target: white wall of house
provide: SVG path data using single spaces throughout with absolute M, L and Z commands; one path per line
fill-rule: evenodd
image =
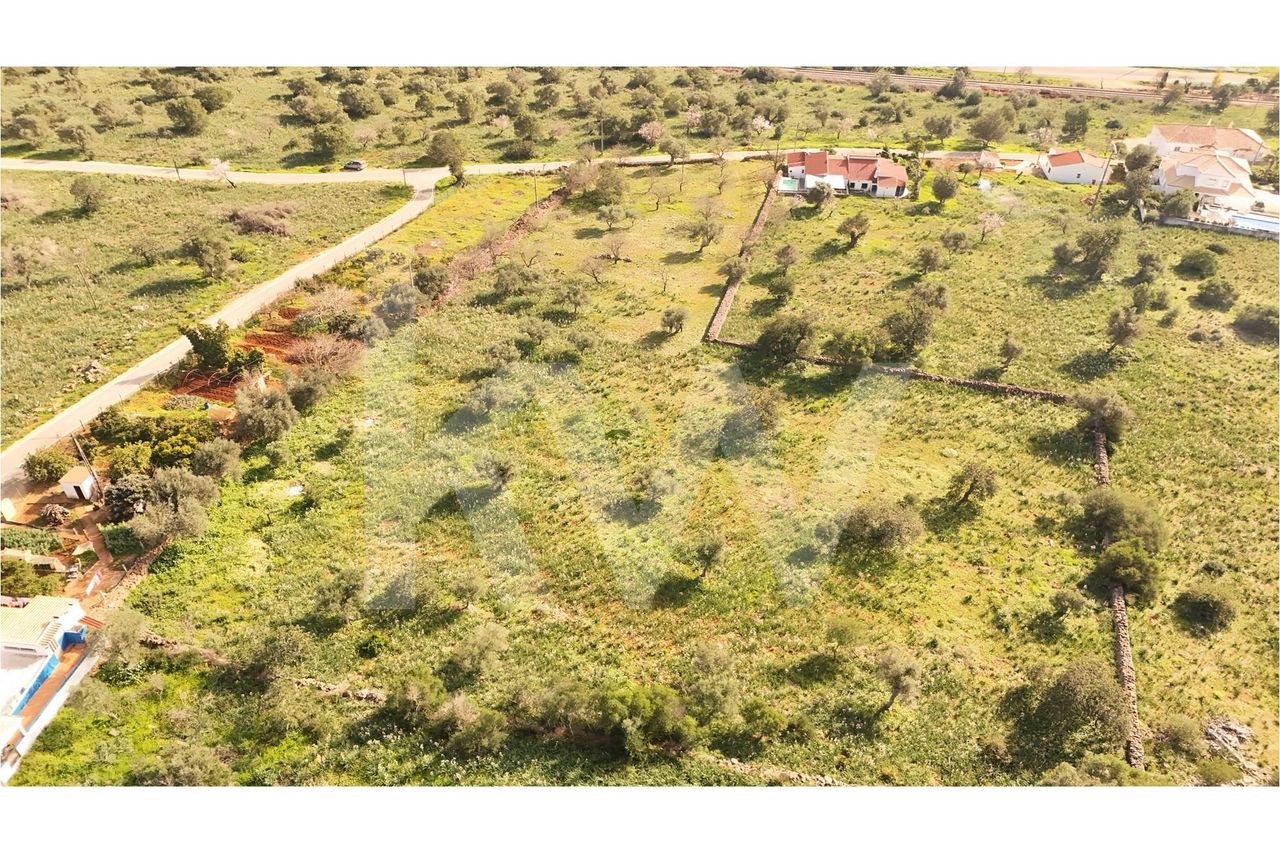
M 1086 162 L 1058 166 L 1054 167 L 1049 162 L 1047 157 L 1042 159 L 1041 168 L 1047 178 L 1055 182 L 1068 184 L 1091 185 L 1101 183 L 1104 175 L 1104 166 L 1096 166 Z
M 899 188 L 898 186 L 877 185 L 874 195 L 877 197 L 895 197 Z

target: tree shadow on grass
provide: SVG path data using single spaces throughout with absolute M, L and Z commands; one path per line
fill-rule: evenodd
M 1072 427 L 1063 429 L 1042 432 L 1032 435 L 1028 443 L 1033 453 L 1061 465 L 1076 465 L 1083 459 L 1092 459 L 1092 443 L 1081 430 Z
M 660 329 L 655 329 L 644 334 L 636 341 L 637 345 L 644 349 L 653 350 L 657 349 L 671 340 L 673 336 L 665 331 Z
M 198 278 L 191 278 L 167 277 L 135 287 L 128 295 L 138 297 L 146 296 L 155 297 L 164 297 L 198 287 L 202 284 L 203 280 Z
M 334 161 L 324 155 L 314 151 L 299 151 L 290 153 L 281 158 L 281 165 L 289 169 L 326 166 L 332 165 Z
M 821 262 L 846 255 L 847 243 L 843 241 L 835 239 L 830 239 L 820 244 L 810 253 L 810 257 L 817 262 Z
M 896 570 L 900 564 L 898 556 L 893 552 L 860 543 L 845 535 L 841 537 L 833 554 L 833 565 L 851 575 L 872 578 L 885 576 Z
M 1050 299 L 1059 300 L 1072 298 L 1087 292 L 1090 288 L 1091 282 L 1080 276 L 1068 276 L 1047 273 L 1027 276 L 1026 283 L 1039 289 Z
M 899 277 L 889 282 L 889 289 L 895 291 L 909 290 L 921 281 L 923 277 L 919 272 L 915 273 L 910 273 Z
M 786 376 L 781 384 L 781 391 L 789 397 L 797 399 L 810 399 L 823 397 L 840 392 L 856 380 L 856 376 L 840 369 L 832 368 L 822 368 L 811 371 L 797 371 Z
M 1088 381 L 1099 379 L 1109 374 L 1118 366 L 1117 360 L 1104 351 L 1097 350 L 1083 352 L 1063 363 L 1058 369 L 1062 372 L 1077 379 Z
M 667 608 L 684 606 L 692 596 L 700 588 L 701 579 L 695 576 L 690 576 L 682 572 L 673 571 L 666 574 L 656 587 L 652 599 L 652 605 L 656 608 Z
M 955 528 L 976 519 L 980 513 L 980 508 L 969 502 L 958 503 L 946 497 L 936 497 L 925 503 L 921 516 L 926 528 L 937 537 L 943 538 Z
M 830 652 L 814 652 L 794 662 L 779 667 L 778 675 L 795 685 L 805 688 L 810 688 L 830 681 L 840 673 L 843 662 L 839 656 Z
M 988 367 L 977 369 L 971 374 L 971 378 L 982 381 L 999 382 L 1003 379 L 1005 368 L 999 365 Z
M 702 254 L 693 249 L 688 251 L 672 251 L 664 255 L 661 262 L 668 265 L 685 264 L 695 262 L 701 258 Z
M 574 238 L 581 240 L 599 239 L 605 235 L 606 231 L 601 228 L 593 226 L 583 226 L 574 230 Z

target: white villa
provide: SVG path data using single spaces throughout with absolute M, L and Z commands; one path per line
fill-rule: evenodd
M 1250 129 L 1207 125 L 1155 125 L 1150 132 L 1147 141 L 1161 158 L 1177 154 L 1191 152 L 1206 148 L 1251 164 L 1260 162 L 1271 156 L 1272 152 L 1257 132 Z
M 1165 157 L 1153 174 L 1154 187 L 1163 193 L 1174 193 L 1185 189 L 1193 192 L 1198 206 L 1202 202 L 1243 212 L 1252 210 L 1260 199 L 1252 186 L 1248 165 L 1237 158 L 1219 152 L 1211 148 L 1201 148 L 1186 152 L 1180 152 Z

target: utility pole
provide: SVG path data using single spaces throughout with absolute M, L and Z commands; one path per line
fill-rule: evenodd
M 1094 216 L 1104 186 L 1107 180 L 1110 166 L 1115 149 L 1115 142 L 1114 140 L 1109 143 L 1108 157 L 1090 210 L 1090 217 Z

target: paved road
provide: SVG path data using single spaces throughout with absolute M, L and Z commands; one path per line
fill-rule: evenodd
M 306 173 L 228 172 L 233 182 L 287 185 L 354 182 L 407 183 L 416 190 L 412 199 L 387 217 L 241 295 L 206 320 L 211 324 L 222 320 L 236 327 L 289 291 L 300 280 L 325 271 L 361 251 L 412 220 L 433 203 L 435 184 L 449 174 L 445 168 L 421 169 L 368 169 L 358 172 Z M 20 465 L 30 453 L 48 447 L 81 428 L 101 412 L 132 395 L 180 361 L 191 348 L 185 337 L 175 340 L 97 388 L 0 452 L 0 496 L 17 497 L 28 485 Z M 1 158 L 0 169 L 133 175 L 172 180 L 223 180 L 208 171 L 92 161 L 59 161 Z M 568 160 L 530 163 L 474 164 L 467 166 L 467 174 L 484 175 L 552 172 L 568 164 Z M 628 165 L 662 164 L 669 161 L 663 154 L 608 159 Z M 770 156 L 762 151 L 726 151 L 726 159 L 737 161 Z M 925 152 L 925 157 L 967 157 L 976 152 Z M 691 154 L 689 162 L 714 161 L 716 154 Z M 879 149 L 839 149 L 842 153 L 873 154 Z

